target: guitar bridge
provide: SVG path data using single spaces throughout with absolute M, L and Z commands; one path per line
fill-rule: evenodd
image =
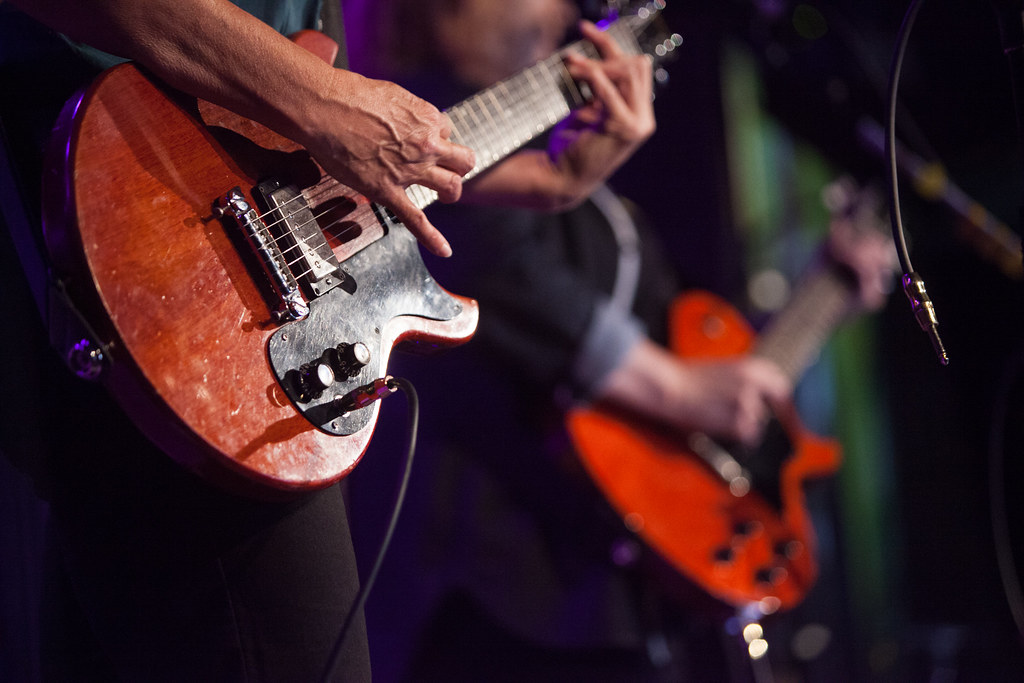
M 274 318 L 280 322 L 284 322 L 304 319 L 309 313 L 309 306 L 299 289 L 298 283 L 289 267 L 280 245 L 257 212 L 246 200 L 240 188 L 236 187 L 215 203 L 214 210 L 218 215 L 232 218 L 239 228 L 258 259 L 266 274 L 277 299 L 276 305 L 271 306 Z

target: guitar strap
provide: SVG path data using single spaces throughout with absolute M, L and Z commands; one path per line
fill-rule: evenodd
M 638 287 L 641 263 L 639 234 L 634 220 L 620 198 L 607 186 L 603 184 L 591 196 L 591 200 L 606 219 L 612 231 L 618 249 L 616 274 L 610 302 L 613 307 L 624 314 L 631 311 Z
M 567 378 L 555 388 L 555 405 L 565 406 L 573 404 L 582 396 L 588 396 L 617 364 L 635 341 L 644 334 L 642 324 L 633 316 L 632 309 L 638 286 L 641 263 L 639 231 L 627 208 L 611 189 L 602 184 L 589 198 L 590 202 L 603 216 L 611 229 L 617 249 L 617 259 L 615 277 L 610 298 L 596 301 L 593 316 L 584 334 Z

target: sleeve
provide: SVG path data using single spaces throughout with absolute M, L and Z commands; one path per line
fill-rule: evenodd
M 617 253 L 614 237 L 593 206 L 586 204 L 575 210 L 558 216 L 528 211 L 463 206 L 441 207 L 431 216 L 451 240 L 455 256 L 430 266 L 444 287 L 479 300 L 482 315 L 474 344 L 524 381 L 550 388 L 569 382 L 575 395 L 585 397 L 607 377 L 644 333 L 641 322 L 610 305 L 610 292 L 614 282 Z
M 571 376 L 574 393 L 584 398 L 592 397 L 616 368 L 620 366 L 631 349 L 646 335 L 640 322 L 635 316 L 609 304 L 607 298 L 597 300 L 590 323 L 585 331 L 573 364 Z

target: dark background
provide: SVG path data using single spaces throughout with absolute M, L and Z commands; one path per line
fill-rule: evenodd
M 845 538 L 857 524 L 855 501 L 841 499 L 851 490 L 835 484 L 821 499 L 837 546 L 831 571 L 794 621 L 821 621 L 838 630 L 821 660 L 804 666 L 801 674 L 812 680 L 1024 680 L 1021 639 L 1012 616 L 1018 571 L 1007 564 L 1005 587 L 999 561 L 1020 562 L 1022 502 L 1020 356 L 1024 348 L 1021 282 L 1005 275 L 966 239 L 962 221 L 943 204 L 922 200 L 906 178 L 901 183 L 901 205 L 915 268 L 924 278 L 939 315 L 941 333 L 952 361 L 942 368 L 898 289 L 874 324 L 875 400 L 883 409 L 886 444 L 873 464 L 884 510 L 884 523 L 873 531 L 888 574 L 867 593 L 857 575 L 863 571 Z M 890 65 L 898 31 L 909 3 L 888 0 L 796 2 L 732 0 L 720 3 L 670 2 L 664 14 L 686 40 L 671 71 L 671 83 L 655 100 L 660 128 L 653 139 L 615 180 L 618 187 L 640 202 L 660 226 L 680 226 L 664 233 L 681 268 L 712 288 L 740 298 L 745 244 L 730 220 L 722 142 L 718 55 L 723 42 L 743 43 L 759 62 L 764 85 L 764 107 L 798 139 L 814 145 L 835 167 L 866 181 L 885 179 L 884 162 L 857 142 L 856 123 L 864 115 L 883 122 Z M 1012 69 L 999 28 L 1015 28 L 986 1 L 923 4 L 911 35 L 899 91 L 898 137 L 927 159 L 943 163 L 952 179 L 969 195 L 1019 233 L 1021 177 Z M 802 37 L 798 19 L 810 7 L 826 28 L 815 38 Z
M 857 523 L 839 485 L 825 485 L 820 502 L 836 547 L 829 570 L 804 610 L 778 626 L 787 637 L 805 621 L 826 621 L 832 629 L 832 643 L 821 658 L 789 673 L 810 680 L 983 681 L 1024 680 L 1021 638 L 1012 616 L 1019 573 L 1013 566 L 1001 576 L 998 558 L 1018 559 L 1024 544 L 1021 428 L 1024 418 L 1018 365 L 1024 346 L 1022 283 L 1005 276 L 964 239 L 959 221 L 945 206 L 921 200 L 903 183 L 903 211 L 916 269 L 923 275 L 937 309 L 951 364 L 941 368 L 898 291 L 878 317 L 873 350 L 887 445 L 876 457 L 886 522 L 875 532 L 887 572 L 885 583 L 869 596 L 856 579 L 863 568 L 848 553 L 844 529 Z M 813 144 L 837 167 L 867 179 L 883 177 L 881 161 L 856 143 L 855 122 L 864 114 L 882 121 L 889 62 L 907 2 L 888 0 L 833 0 L 801 3 L 785 0 L 688 2 L 672 0 L 664 15 L 686 41 L 656 102 L 660 130 L 616 178 L 617 187 L 643 205 L 656 225 L 680 227 L 664 231 L 672 256 L 690 279 L 735 298 L 741 296 L 745 245 L 730 221 L 719 76 L 722 42 L 734 39 L 748 46 L 762 68 L 766 107 L 799 138 Z M 911 39 L 901 89 L 900 136 L 921 153 L 942 162 L 963 190 L 1017 230 L 1022 181 L 1010 63 L 1003 50 L 999 19 L 991 3 L 960 1 L 924 5 Z M 34 650 L 42 512 L 20 475 L 0 459 L 0 680 L 33 680 L 27 656 Z M 813 39 L 802 37 L 793 22 L 797 12 L 810 7 L 825 21 L 826 32 Z M 993 517 L 990 506 L 1004 499 L 1007 507 Z M 3 396 L 0 403 L 6 411 L 17 397 Z

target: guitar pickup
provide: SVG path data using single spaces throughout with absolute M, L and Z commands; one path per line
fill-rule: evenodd
M 274 236 L 290 270 L 308 298 L 312 299 L 320 296 L 343 283 L 347 277 L 328 243 L 306 198 L 296 186 L 283 184 L 276 180 L 267 180 L 259 184 L 254 191 L 254 196 L 264 204 L 266 225 Z

